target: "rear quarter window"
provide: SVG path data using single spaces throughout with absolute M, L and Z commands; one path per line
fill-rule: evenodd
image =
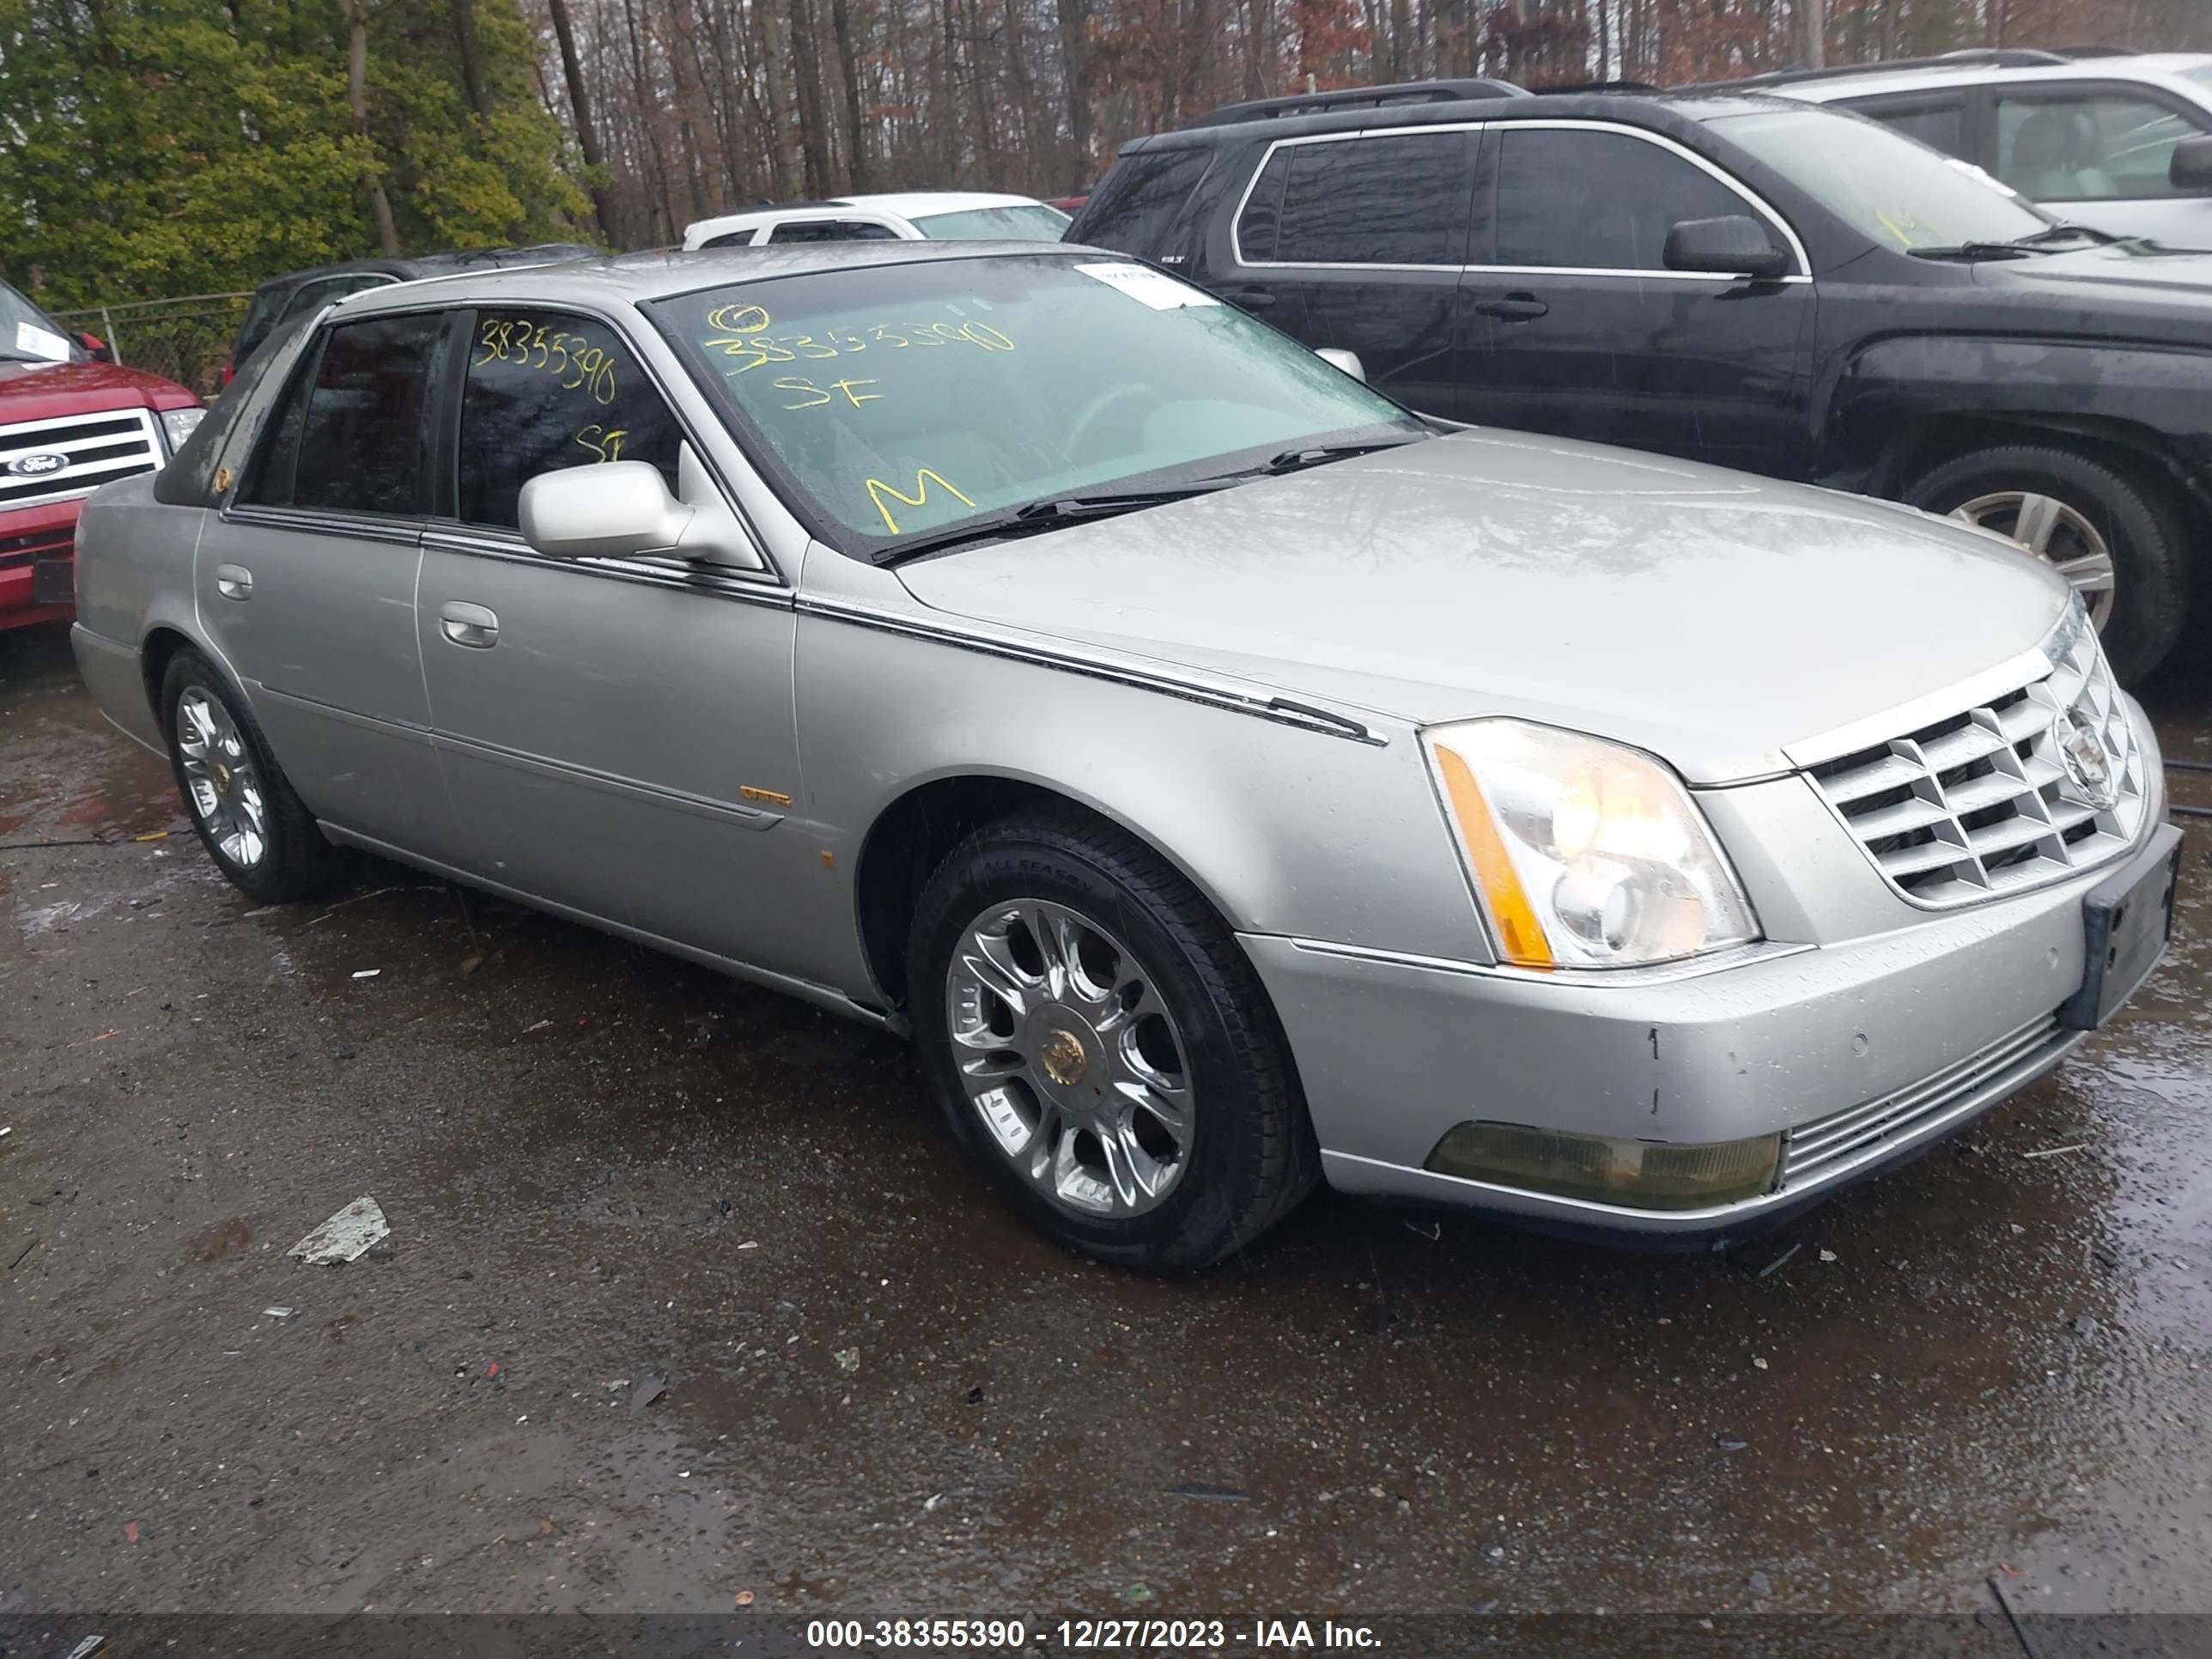
M 1146 150 L 1121 157 L 1087 202 L 1080 216 L 1068 231 L 1065 240 L 1106 247 L 1149 258 L 1157 258 L 1176 227 L 1183 207 L 1206 170 L 1212 151 L 1202 146 Z

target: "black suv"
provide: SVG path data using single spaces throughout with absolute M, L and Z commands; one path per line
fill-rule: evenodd
M 2212 544 L 2212 259 L 2067 227 L 1960 164 L 1865 118 L 1766 95 L 1529 94 L 1493 82 L 1263 100 L 1126 146 L 1067 237 L 1140 256 L 1262 316 L 1311 346 L 1355 351 L 1370 380 L 1416 409 L 1447 418 L 1597 440 L 1897 498 L 2010 536 L 2056 563 L 2081 590 L 2122 678 L 2136 680 L 2167 653 L 2185 622 L 2191 566 Z

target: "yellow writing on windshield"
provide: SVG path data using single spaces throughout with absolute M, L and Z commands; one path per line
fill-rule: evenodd
M 895 501 L 910 507 L 919 508 L 927 504 L 932 483 L 967 507 L 975 507 L 975 502 L 933 469 L 924 468 L 916 471 L 916 492 L 910 495 L 880 480 L 872 477 L 864 481 L 866 491 L 890 534 L 900 534 L 900 527 L 890 511 L 886 501 Z
M 818 361 L 864 352 L 871 343 L 893 349 L 966 344 L 989 353 L 1012 352 L 1017 343 L 1001 330 L 972 320 L 893 325 L 880 323 L 823 329 L 817 332 L 770 336 L 769 313 L 757 305 L 718 307 L 707 314 L 708 324 L 716 331 L 702 342 L 704 349 L 741 360 L 723 372 L 731 378 L 766 364 L 785 364 L 803 359 Z
M 794 393 L 801 400 L 782 404 L 787 411 L 823 407 L 837 401 L 832 393 L 841 394 L 849 406 L 856 408 L 867 402 L 884 400 L 884 393 L 858 391 L 861 387 L 876 386 L 879 382 L 873 378 L 848 378 L 831 382 L 826 390 L 805 377 L 787 376 L 771 382 L 776 390 Z

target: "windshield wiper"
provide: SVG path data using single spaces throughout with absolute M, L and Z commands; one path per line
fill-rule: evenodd
M 1255 471 L 1255 476 L 1279 476 L 1312 466 L 1396 447 L 1420 440 L 1409 435 L 1382 440 L 1374 440 L 1303 446 L 1279 453 Z
M 1912 256 L 1931 260 L 1952 260 L 1969 262 L 2001 259 L 2018 259 L 2033 257 L 2034 250 L 2014 243 L 1977 241 L 1957 245 L 1916 246 L 1906 250 Z
M 2099 245 L 2107 245 L 2124 239 L 2087 226 L 2072 223 L 2059 223 L 2010 240 L 2005 246 L 2034 247 L 2068 240 L 2085 239 Z
M 1081 494 L 1042 498 L 999 514 L 950 527 L 939 534 L 908 540 L 876 555 L 876 562 L 887 566 L 970 542 L 1041 533 L 1076 523 L 1111 517 L 1213 492 L 1234 481 L 1219 479 L 1144 490 Z

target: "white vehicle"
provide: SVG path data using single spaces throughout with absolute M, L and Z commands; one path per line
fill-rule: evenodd
M 2063 51 L 2009 49 L 1951 53 L 1941 58 L 1759 76 L 1724 84 L 1730 89 L 1756 88 L 1858 112 L 1977 166 L 2067 221 L 2124 237 L 2148 236 L 2175 246 L 2212 248 L 2212 53 L 2133 54 L 2075 47 Z
M 697 221 L 685 228 L 684 249 L 862 240 L 1059 240 L 1070 222 L 1068 216 L 1034 198 L 969 191 L 874 194 L 769 206 Z

